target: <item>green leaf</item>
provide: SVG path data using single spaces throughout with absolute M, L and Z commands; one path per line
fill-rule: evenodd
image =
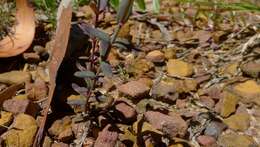
M 107 63 L 103 61 L 101 61 L 100 66 L 101 70 L 104 74 L 104 75 L 108 77 L 112 77 L 113 76 L 112 69 L 110 65 L 110 64 Z
M 152 6 L 154 13 L 159 13 L 160 11 L 160 0 L 153 0 L 152 2 Z
M 94 73 L 91 71 L 78 71 L 74 73 L 74 76 L 81 78 L 95 78 L 96 77 L 95 73 Z
M 120 23 L 124 24 L 128 19 L 132 11 L 133 4 L 134 0 L 122 0 L 119 6 L 119 9 L 117 13 L 117 22 Z
M 108 42 L 101 40 L 100 43 L 100 55 L 101 57 L 105 57 L 108 53 L 108 51 L 110 47 L 110 42 Z
M 135 2 L 136 2 L 139 9 L 144 12 L 146 9 L 146 7 L 145 0 L 135 0 Z

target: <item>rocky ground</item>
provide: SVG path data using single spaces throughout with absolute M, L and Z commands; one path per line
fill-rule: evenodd
M 61 79 L 57 86 L 54 102 L 50 111 L 42 143 L 44 147 L 64 147 L 71 146 L 98 147 L 131 146 L 162 147 L 166 146 L 173 147 L 195 146 L 210 147 L 255 147 L 260 146 L 260 85 L 259 81 L 260 71 L 260 17 L 259 13 L 237 12 L 232 18 L 229 12 L 211 12 L 221 14 L 222 19 L 214 19 L 206 17 L 209 10 L 199 13 L 195 7 L 188 6 L 183 10 L 170 0 L 161 2 L 161 13 L 133 14 L 130 19 L 123 27 L 119 33 L 120 43 L 115 44 L 110 53 L 108 59 L 113 68 L 114 75 L 111 79 L 100 75 L 97 86 L 89 99 L 90 108 L 86 114 L 85 105 L 86 101 L 85 97 L 76 93 L 85 89 L 81 79 L 77 79 L 72 74 L 83 65 L 85 57 L 84 53 L 68 57 L 68 61 L 61 70 L 62 74 L 58 75 Z M 52 43 L 44 40 L 41 35 L 37 35 L 33 47 L 22 55 L 7 59 L 0 59 L 1 72 L 0 77 L 0 98 L 1 112 L 0 124 L 1 142 L 3 146 L 15 146 L 28 147 L 33 144 L 34 138 L 42 119 L 43 110 L 46 105 L 49 77 L 45 70 Z M 115 26 L 115 13 L 107 13 L 105 17 L 100 24 L 100 28 L 111 34 Z M 74 14 L 78 20 L 90 21 L 94 16 L 89 6 L 83 6 Z M 66 104 L 58 102 L 65 102 L 70 105 L 68 109 Z

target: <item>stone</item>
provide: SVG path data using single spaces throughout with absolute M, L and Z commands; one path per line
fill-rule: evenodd
M 59 120 L 56 120 L 51 126 L 48 130 L 49 134 L 52 136 L 57 137 L 65 130 L 71 128 L 72 121 L 70 117 L 69 116 L 65 116 L 65 117 Z
M 165 58 L 169 60 L 170 59 L 175 59 L 176 57 L 176 49 L 172 48 L 165 48 L 164 50 L 163 48 Z
M 36 100 L 34 101 L 40 100 L 47 97 L 48 92 L 48 88 L 45 82 L 45 81 L 40 78 L 36 78 L 34 82 L 32 83 L 27 82 L 25 86 L 26 92 L 27 94 L 29 99 L 32 100 Z
M 60 143 L 56 142 L 52 144 L 51 147 L 69 147 L 69 145 L 65 143 L 59 142 Z
M 205 130 L 204 133 L 206 135 L 211 136 L 217 139 L 227 127 L 224 123 L 216 121 L 213 121 L 211 122 L 207 125 Z
M 73 109 L 75 113 L 83 112 L 85 109 L 86 102 L 86 98 L 84 96 L 78 95 L 69 95 L 71 96 L 67 97 L 67 104 L 69 104 Z
M 124 122 L 130 122 L 128 121 L 132 122 L 132 121 L 136 120 L 137 114 L 136 110 L 131 106 L 129 105 L 125 102 L 120 102 L 115 105 L 115 110 L 119 113 L 121 114 L 116 116 L 120 118 L 120 120 L 122 120 Z
M 134 98 L 139 98 L 145 96 L 149 93 L 150 87 L 146 85 L 146 84 L 139 81 L 131 81 L 127 83 L 119 86 L 118 87 L 119 92 L 120 92 L 128 96 L 130 96 Z
M 224 73 L 228 74 L 232 76 L 235 76 L 238 72 L 238 65 L 239 67 L 238 63 L 234 63 L 227 65 L 225 69 L 224 68 Z
M 112 128 L 110 124 L 108 124 L 98 135 L 98 136 L 95 142 L 94 147 L 115 147 L 118 137 L 118 133 L 110 129 Z
M 198 136 L 197 139 L 198 143 L 204 147 L 217 147 L 216 140 L 214 137 L 209 136 L 205 135 L 200 135 L 202 136 Z
M 51 138 L 47 136 L 45 136 L 44 139 L 42 147 L 51 147 L 52 142 L 53 142 Z
M 153 66 L 152 62 L 149 61 L 145 59 L 134 59 L 130 61 L 129 62 L 126 66 L 126 71 L 129 73 L 135 75 L 133 76 L 138 76 L 143 75 L 143 74 L 148 72 L 149 71 L 153 68 Z
M 167 63 L 167 71 L 170 76 L 174 76 L 187 77 L 191 76 L 193 73 L 194 72 L 193 69 L 192 65 L 186 62 L 176 59 L 170 59 Z
M 57 139 L 62 142 L 68 142 L 73 139 L 73 135 L 72 128 L 70 127 L 64 130 L 58 135 Z
M 201 103 L 206 107 L 210 109 L 212 109 L 214 107 L 215 103 L 213 99 L 212 99 L 208 96 L 200 96 L 199 102 Z
M 9 71 L 11 72 L 1 73 L 0 76 L 0 83 L 11 84 L 9 85 L 14 84 L 18 84 L 23 83 L 30 80 L 31 78 L 30 74 L 28 72 L 20 71 Z
M 147 60 L 155 63 L 159 63 L 164 62 L 165 58 L 164 54 L 160 51 L 159 50 L 155 50 L 150 52 L 146 55 L 146 58 Z
M 0 121 L 0 133 L 4 133 L 2 132 L 4 131 L 8 128 L 5 127 L 8 127 L 11 123 L 13 119 L 13 114 L 9 112 L 1 111 L 0 114 L 1 114 Z
M 40 56 L 36 53 L 34 52 L 30 52 L 32 53 L 23 53 L 23 57 L 26 61 L 31 63 L 35 63 L 40 61 Z
M 254 147 L 252 146 L 256 147 L 258 146 L 252 137 L 245 135 L 241 135 L 233 133 L 227 133 L 229 134 L 225 134 L 221 135 L 219 139 L 218 138 L 218 143 L 220 146 L 227 147 Z
M 236 95 L 229 92 L 225 91 L 223 95 L 222 104 L 220 110 L 220 115 L 223 117 L 228 117 L 228 116 L 236 111 L 236 107 L 238 103 L 239 98 Z
M 21 113 L 16 116 L 12 125 L 11 126 L 13 129 L 8 130 L 8 131 L 1 135 L 1 139 L 2 138 L 5 145 L 8 146 L 12 146 L 27 147 L 32 146 L 34 139 L 34 137 L 37 131 L 37 124 L 35 119 L 31 116 L 26 114 Z
M 30 100 L 26 99 L 9 99 L 5 101 L 4 101 L 3 105 L 3 109 L 6 111 L 12 112 L 12 113 L 16 114 L 21 113 L 25 113 L 30 115 L 34 117 L 35 117 L 38 112 L 38 111 L 40 108 L 37 103 L 32 103 Z
M 241 66 L 241 69 L 243 73 L 250 76 L 250 77 L 257 78 L 260 76 L 260 63 L 257 63 L 253 61 L 249 62 Z
M 177 136 L 178 135 L 182 137 L 187 133 L 187 130 L 188 126 L 186 122 L 182 119 L 180 115 L 176 114 L 172 114 L 171 116 L 158 112 L 154 111 L 147 111 L 145 114 L 145 118 L 154 128 L 159 130 L 163 132 L 173 138 Z
M 235 114 L 226 119 L 224 119 L 224 123 L 228 125 L 229 128 L 237 131 L 245 131 L 249 128 L 250 124 L 250 116 L 248 114 L 240 113 L 242 114 L 238 113 L 240 114 Z
M 240 100 L 241 102 L 246 103 L 256 103 L 254 104 L 260 105 L 260 85 L 257 84 L 256 81 L 252 80 L 248 80 L 242 83 L 240 83 L 234 86 L 233 91 L 237 94 L 242 97 Z

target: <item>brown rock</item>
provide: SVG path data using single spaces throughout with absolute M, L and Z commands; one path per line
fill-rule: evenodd
M 216 141 L 215 138 L 211 137 L 212 136 L 203 135 L 202 136 L 198 136 L 197 139 L 198 143 L 204 147 L 217 147 Z
M 2 132 L 4 131 L 8 128 L 5 127 L 8 127 L 11 123 L 13 119 L 13 114 L 9 112 L 1 111 L 0 126 L 0 133 L 4 133 Z
M 145 59 L 135 59 L 128 62 L 131 62 L 127 64 L 126 67 L 127 72 L 136 76 L 139 76 L 144 74 L 145 73 L 146 73 L 152 69 L 153 65 L 150 61 L 148 61 Z
M 68 116 L 66 116 L 60 120 L 56 120 L 48 130 L 48 131 L 50 134 L 51 135 L 55 137 L 57 137 L 65 130 L 71 128 L 71 125 L 72 121 L 70 117 Z
M 187 77 L 191 76 L 193 73 L 193 69 L 192 65 L 186 62 L 176 59 L 170 59 L 167 64 L 167 71 L 170 76 L 174 76 Z
M 132 121 L 136 119 L 137 115 L 137 113 L 133 107 L 124 102 L 119 102 L 119 103 L 115 105 L 115 109 L 122 115 L 118 115 L 118 117 L 123 116 L 123 118 L 120 118 L 127 122 L 130 121 Z
M 148 122 L 155 128 L 162 131 L 163 132 L 169 135 L 171 136 L 169 137 L 175 137 L 178 135 L 182 137 L 186 134 L 187 130 L 187 123 L 182 119 L 180 115 L 176 114 L 169 116 L 159 112 L 152 111 L 148 111 L 145 113 L 145 117 Z
M 12 125 L 11 126 L 15 129 L 11 129 L 4 133 L 1 137 L 2 138 L 4 143 L 6 146 L 17 147 L 28 147 L 32 146 L 37 129 L 37 124 L 34 118 L 29 115 L 20 113 L 22 114 L 20 114 L 17 115 Z
M 146 55 L 146 59 L 149 61 L 157 63 L 164 62 L 165 58 L 164 54 L 160 51 L 159 50 L 155 50 L 150 52 Z
M 34 62 L 32 63 L 39 62 L 40 61 L 40 57 L 37 53 L 33 52 L 31 53 L 23 53 L 23 58 L 28 62 Z
M 169 59 L 173 59 L 176 58 L 176 49 L 172 48 L 167 48 L 163 50 L 164 52 L 165 58 L 169 60 Z
M 29 73 L 28 72 L 18 71 L 10 71 L 12 72 L 8 72 L 0 74 L 0 83 L 13 84 L 18 84 L 23 83 L 30 80 L 31 77 Z
M 258 78 L 260 75 L 260 63 L 258 63 L 251 61 L 253 62 L 249 62 L 241 66 L 241 69 L 244 74 L 245 72 L 245 74 L 250 76 L 254 78 Z
M 201 103 L 208 108 L 211 109 L 214 107 L 215 103 L 213 99 L 212 99 L 208 96 L 201 96 L 199 100 L 200 102 Z
M 114 147 L 116 144 L 118 137 L 118 133 L 114 131 L 110 130 L 111 129 L 111 125 L 107 125 L 99 134 L 98 137 L 95 142 L 94 147 Z
M 46 136 L 45 135 L 42 147 L 51 147 L 52 142 L 53 142 L 50 137 Z
M 52 144 L 51 147 L 69 147 L 69 145 L 61 142 L 60 143 L 56 143 L 56 142 Z
M 224 95 L 222 102 L 221 109 L 220 107 L 220 112 L 221 116 L 226 117 L 227 117 L 231 114 L 236 111 L 236 107 L 238 103 L 239 98 L 235 95 L 229 92 L 225 91 L 223 95 Z
M 118 88 L 119 92 L 120 92 L 126 95 L 130 96 L 134 98 L 142 97 L 148 94 L 148 93 L 150 89 L 145 83 L 141 83 L 140 81 L 131 81 L 127 83 L 119 86 Z
M 218 143 L 220 146 L 227 147 L 249 147 L 258 146 L 252 137 L 245 135 L 241 135 L 233 133 L 228 133 L 230 134 L 225 134 L 221 135 L 219 139 L 218 138 Z
M 245 131 L 249 128 L 250 124 L 250 116 L 247 114 L 242 113 L 240 114 L 235 114 L 226 119 L 224 119 L 224 123 L 228 125 L 228 127 L 234 130 L 239 131 Z
M 33 82 L 35 83 L 31 83 L 27 82 L 26 85 L 26 93 L 28 94 L 28 98 L 32 100 L 40 100 L 47 97 L 48 89 L 47 85 L 46 85 L 45 81 L 40 78 L 35 78 L 37 79 Z
M 257 84 L 256 81 L 252 80 L 247 80 L 249 81 L 246 81 L 242 83 L 240 83 L 234 86 L 234 88 L 233 88 L 235 93 L 236 93 L 242 97 L 244 98 L 239 99 L 244 103 L 254 103 L 258 105 L 260 105 L 260 85 Z
M 24 113 L 34 116 L 32 117 L 36 116 L 37 111 L 38 113 L 39 108 L 38 104 L 34 103 L 33 104 L 30 100 L 26 99 L 11 99 L 4 101 L 3 105 L 3 109 L 6 111 L 8 111 L 16 114 L 20 113 Z
M 62 131 L 59 135 L 57 139 L 62 142 L 67 142 L 73 139 L 73 134 L 71 126 L 70 128 L 68 128 Z

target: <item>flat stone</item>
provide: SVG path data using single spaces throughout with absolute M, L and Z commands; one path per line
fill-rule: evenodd
M 198 143 L 204 147 L 217 147 L 216 140 L 214 137 L 209 136 L 205 135 L 200 135 L 202 136 L 198 136 L 197 139 Z
M 11 129 L 1 135 L 1 137 L 6 146 L 16 146 L 27 147 L 32 146 L 34 139 L 34 137 L 37 131 L 37 124 L 35 119 L 31 116 L 26 114 L 21 113 L 16 116 L 14 121 L 12 125 L 11 126 L 15 129 Z
M 234 89 L 234 92 L 242 97 L 240 100 L 241 101 L 244 103 L 254 103 L 258 105 L 260 105 L 260 85 L 257 84 L 256 81 L 252 80 L 247 80 L 249 81 L 246 81 L 242 83 L 240 83 L 234 86 L 233 91 Z
M 212 99 L 208 96 L 200 96 L 199 102 L 201 103 L 206 107 L 210 109 L 212 109 L 214 107 L 215 103 L 213 99 Z
M 4 131 L 8 128 L 5 127 L 8 127 L 11 123 L 13 119 L 13 114 L 9 112 L 1 111 L 0 124 L 0 133 L 4 133 L 2 132 Z
M 38 104 L 34 103 L 33 104 L 30 100 L 26 99 L 9 99 L 5 101 L 4 101 L 3 105 L 3 109 L 6 111 L 12 112 L 12 113 L 16 114 L 21 113 L 25 113 L 33 116 L 34 118 L 38 112 L 39 108 Z
M 164 54 L 160 51 L 159 50 L 155 50 L 150 52 L 146 55 L 146 59 L 149 61 L 156 63 L 164 62 L 165 58 Z
M 40 61 L 40 57 L 37 53 L 33 52 L 29 53 L 23 53 L 23 57 L 27 62 L 36 63 L 34 62 L 39 62 Z
M 213 121 L 209 123 L 209 126 L 208 124 L 204 132 L 205 135 L 211 136 L 217 139 L 221 134 L 227 127 L 224 123 L 219 122 L 215 121 Z
M 58 135 L 57 139 L 62 142 L 67 142 L 73 139 L 73 135 L 72 128 L 70 127 L 64 130 Z
M 174 76 L 187 77 L 191 76 L 193 73 L 193 69 L 192 65 L 186 62 L 176 59 L 170 59 L 167 63 L 167 71 L 170 76 Z
M 118 137 L 118 133 L 110 129 L 111 127 L 111 125 L 108 125 L 99 133 L 94 145 L 94 147 L 115 147 Z
M 239 98 L 236 95 L 229 92 L 225 91 L 223 95 L 222 104 L 220 110 L 220 115 L 224 117 L 228 117 L 228 116 L 236 111 L 236 107 L 238 103 Z
M 254 147 L 252 146 L 256 147 L 258 146 L 257 144 L 252 137 L 245 135 L 241 135 L 233 133 L 228 133 L 230 134 L 225 134 L 221 135 L 219 139 L 218 138 L 218 143 L 220 146 L 227 147 Z
M 176 114 L 170 116 L 159 112 L 153 111 L 148 111 L 145 113 L 145 117 L 148 122 L 156 129 L 157 129 L 163 132 L 171 137 L 175 137 L 178 135 L 182 137 L 187 133 L 187 130 L 188 126 L 186 122 L 182 119 L 180 115 Z
M 144 96 L 147 95 L 150 89 L 151 88 L 146 85 L 146 84 L 139 81 L 131 81 L 127 83 L 119 86 L 118 88 L 119 92 L 120 92 L 126 95 L 130 96 L 134 98 L 139 98 Z
M 136 120 L 137 114 L 136 110 L 131 106 L 129 105 L 125 102 L 120 102 L 116 104 L 115 107 L 116 111 L 120 113 L 122 115 L 117 115 L 118 117 L 123 116 L 119 119 L 122 119 L 123 122 L 127 122 Z
M 248 114 L 240 113 L 239 114 L 235 114 L 226 119 L 224 119 L 224 123 L 228 125 L 229 128 L 237 131 L 245 131 L 249 128 L 250 124 L 250 116 Z
M 28 98 L 35 101 L 40 100 L 47 97 L 48 92 L 48 88 L 46 83 L 45 82 L 45 81 L 40 78 L 36 78 L 34 82 L 33 83 L 27 82 L 25 86 L 26 92 L 28 96 Z
M 65 116 L 65 117 L 59 120 L 56 120 L 51 126 L 48 130 L 49 134 L 55 137 L 57 137 L 65 130 L 71 128 L 72 121 L 70 117 L 69 116 Z
M 0 76 L 0 83 L 11 84 L 9 85 L 14 84 L 18 84 L 23 83 L 30 80 L 31 77 L 29 73 L 28 72 L 20 71 L 9 71 L 11 72 L 1 73 Z
M 260 63 L 257 63 L 253 61 L 249 62 L 241 66 L 241 68 L 242 72 L 249 76 L 254 78 L 258 78 L 260 74 Z
M 60 143 L 56 142 L 52 144 L 51 147 L 69 147 L 69 145 L 65 143 L 59 142 Z

